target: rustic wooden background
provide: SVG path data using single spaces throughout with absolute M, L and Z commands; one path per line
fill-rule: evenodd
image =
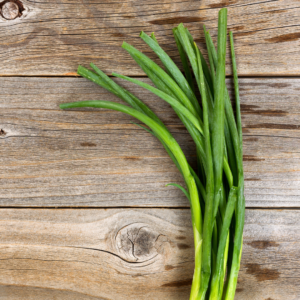
M 164 49 L 178 62 L 178 56 L 170 29 L 181 22 L 188 26 L 202 49 L 204 40 L 201 28 L 205 22 L 215 40 L 218 9 L 228 7 L 228 26 L 235 34 L 238 69 L 240 77 L 244 139 L 245 192 L 247 205 L 243 255 L 236 300 L 300 300 L 300 254 L 299 250 L 300 228 L 300 76 L 300 1 L 288 0 L 251 1 L 247 0 L 175 0 L 128 0 L 117 1 L 99 0 L 59 0 L 51 1 L 7 0 L 0 3 L 0 76 L 0 191 L 0 299 L 19 300 L 82 299 L 121 300 L 188 299 L 193 270 L 193 246 L 188 202 L 177 188 L 164 186 L 170 182 L 182 182 L 180 175 L 157 140 L 132 124 L 132 118 L 115 112 L 90 109 L 59 111 L 58 104 L 64 102 L 95 99 L 118 100 L 94 84 L 76 76 L 77 64 L 87 66 L 92 61 L 109 74 L 113 71 L 144 78 L 143 73 L 120 47 L 124 39 L 156 59 L 139 37 L 139 31 L 155 32 Z M 139 87 L 124 82 L 120 83 L 138 95 L 157 112 L 178 139 L 191 163 L 195 161 L 193 144 L 183 127 L 166 104 Z M 230 60 L 228 56 L 227 74 L 229 88 L 231 84 Z

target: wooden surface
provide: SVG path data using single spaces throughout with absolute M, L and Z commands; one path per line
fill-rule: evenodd
M 124 40 L 151 54 L 151 52 L 138 36 L 141 30 L 150 33 L 154 30 L 159 40 L 170 55 L 178 61 L 178 55 L 176 51 L 171 29 L 181 22 L 187 25 L 198 42 L 203 43 L 202 24 L 206 24 L 212 35 L 216 39 L 217 17 L 218 10 L 225 5 L 229 8 L 228 26 L 235 34 L 239 73 L 245 75 L 299 75 L 300 69 L 299 39 L 300 35 L 300 11 L 299 2 L 295 0 L 274 1 L 210 0 L 182 0 L 178 1 L 164 0 L 160 1 L 150 0 L 133 1 L 127 0 L 117 1 L 93 0 L 71 1 L 67 0 L 45 1 L 32 1 L 22 0 L 24 10 L 21 17 L 13 20 L 0 20 L 0 33 L 1 59 L 0 74 L 9 75 L 73 75 L 78 64 L 88 64 L 92 61 L 101 65 L 102 69 L 109 73 L 116 71 L 134 75 L 143 75 L 142 71 L 135 65 L 130 57 L 120 46 Z M 228 59 L 227 73 L 232 73 Z
M 204 41 L 201 27 L 205 23 L 216 41 L 217 12 L 222 7 L 228 7 L 228 25 L 235 35 L 238 70 L 240 77 L 244 142 L 245 193 L 247 209 L 242 262 L 236 300 L 300 300 L 299 272 L 300 132 L 300 68 L 299 42 L 300 13 L 299 0 L 272 1 L 212 0 L 146 1 L 67 0 L 45 1 L 12 0 L 0 3 L 0 200 L 0 300 L 11 300 L 113 300 L 150 299 L 183 300 L 188 299 L 193 269 L 193 241 L 188 203 L 180 191 L 173 187 L 164 187 L 169 182 L 183 183 L 180 175 L 157 140 L 131 123 L 133 119 L 116 112 L 91 109 L 60 111 L 58 105 L 64 102 L 97 99 L 119 101 L 94 84 L 75 76 L 78 63 L 86 66 L 93 61 L 108 74 L 113 71 L 139 77 L 145 76 L 125 51 L 120 48 L 124 39 L 157 61 L 154 55 L 138 36 L 140 31 L 155 32 L 159 41 L 174 60 L 179 62 L 171 29 L 182 21 L 190 30 L 202 50 Z M 191 164 L 195 164 L 194 147 L 192 141 L 168 105 L 137 86 L 118 81 L 148 104 L 162 118 L 181 145 Z M 231 74 L 230 58 L 227 59 L 227 74 Z M 226 81 L 231 91 L 231 78 Z
M 41 209 L 1 209 L 0 214 L 1 248 L 0 273 L 0 299 L 26 299 L 19 297 L 21 293 L 29 299 L 129 299 L 188 299 L 193 270 L 193 237 L 190 222 L 190 212 L 185 209 L 111 209 L 107 210 L 99 209 L 76 210 L 64 209 L 57 210 Z M 280 300 L 285 299 L 298 300 L 300 294 L 298 266 L 300 262 L 299 248 L 300 216 L 299 211 L 289 210 L 247 210 L 243 254 L 236 299 L 249 300 L 249 294 L 253 300 L 268 299 Z
M 0 205 L 7 206 L 104 207 L 134 206 L 143 207 L 188 207 L 189 203 L 180 190 L 173 187 L 164 187 L 168 182 L 182 182 L 181 176 L 163 148 L 155 138 L 131 123 L 134 119 L 118 112 L 89 109 L 62 111 L 58 108 L 59 103 L 74 101 L 95 99 L 118 100 L 106 91 L 85 79 L 75 78 L 20 78 L 3 78 L 0 82 L 0 101 L 2 120 L 2 128 L 5 132 L 1 137 L 1 157 L 0 174 L 3 183 L 0 187 Z M 244 139 L 244 147 L 245 187 L 247 207 L 297 207 L 300 202 L 300 128 L 298 128 L 300 120 L 300 79 L 284 78 L 240 78 Z M 145 90 L 123 81 L 118 81 L 137 95 L 153 108 L 171 129 L 191 162 L 195 162 L 195 150 L 190 137 L 169 105 Z

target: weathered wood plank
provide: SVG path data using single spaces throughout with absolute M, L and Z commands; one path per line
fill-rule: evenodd
M 0 299 L 72 299 L 173 299 L 188 299 L 191 280 L 193 272 L 193 240 L 189 210 L 139 209 L 108 209 L 67 210 L 37 209 L 0 209 L 0 230 L 1 234 L 0 251 Z M 281 299 L 297 300 L 300 296 L 299 278 L 300 274 L 299 268 L 300 260 L 299 252 L 300 212 L 296 210 L 248 210 L 246 214 L 243 254 L 236 299 L 240 300 Z
M 1 128 L 0 143 L 0 179 L 0 202 L 2 206 L 84 206 L 88 207 L 131 206 L 150 206 L 154 207 L 189 206 L 188 202 L 180 191 L 172 187 L 164 187 L 169 182 L 182 182 L 181 176 L 157 140 L 130 122 L 134 119 L 116 112 L 91 109 L 67 111 L 59 111 L 58 104 L 63 102 L 94 99 L 116 100 L 116 98 L 94 84 L 80 78 L 2 78 L 0 85 Z M 284 207 L 299 207 L 300 183 L 300 131 L 299 127 L 300 117 L 299 97 L 300 93 L 300 79 L 270 79 L 241 79 L 241 92 L 244 135 L 244 160 L 246 183 L 246 199 L 248 207 L 267 207 L 271 206 Z M 181 145 L 191 163 L 195 163 L 193 143 L 178 119 L 167 104 L 138 87 L 124 83 L 132 91 L 152 107 L 170 128 Z
M 21 17 L 13 20 L 6 20 L 0 16 L 1 63 L 0 74 L 5 75 L 72 75 L 76 70 L 78 64 L 88 64 L 92 61 L 100 65 L 107 74 L 116 71 L 132 75 L 143 75 L 141 71 L 121 48 L 122 41 L 126 40 L 147 53 L 151 53 L 139 38 L 139 32 L 143 30 L 150 34 L 153 30 L 157 33 L 158 39 L 170 55 L 178 62 L 178 56 L 173 38 L 171 29 L 181 22 L 186 24 L 202 47 L 204 40 L 202 30 L 203 22 L 210 30 L 216 40 L 217 14 L 218 10 L 225 6 L 229 9 L 228 27 L 235 33 L 239 73 L 246 75 L 299 75 L 300 54 L 297 50 L 299 44 L 300 9 L 297 0 L 273 1 L 250 1 L 236 0 L 172 1 L 168 0 L 158 1 L 96 1 L 92 0 L 71 2 L 67 0 L 51 1 L 35 1 L 21 0 L 24 9 Z M 227 73 L 232 73 L 228 58 Z

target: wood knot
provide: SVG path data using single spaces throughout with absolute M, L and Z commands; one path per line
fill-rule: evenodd
M 2 129 L 0 129 L 0 136 L 5 136 L 6 134 L 6 132 Z
M 24 11 L 24 7 L 21 1 L 17 0 L 7 0 L 0 3 L 1 13 L 1 15 L 7 20 L 13 20 L 22 15 L 22 11 Z
M 150 228 L 149 225 L 140 223 L 136 223 L 123 227 L 118 233 L 116 239 L 118 249 L 122 257 L 129 262 L 143 262 L 152 259 L 156 256 L 162 252 L 162 247 L 163 243 L 168 241 L 166 236 L 163 235 Z

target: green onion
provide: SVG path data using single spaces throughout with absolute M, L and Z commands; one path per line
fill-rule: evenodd
M 193 76 L 189 65 L 187 56 L 184 50 L 178 35 L 177 30 L 179 30 L 175 27 L 174 29 L 173 27 L 173 33 L 178 49 L 181 60 L 186 78 L 193 92 L 195 92 L 193 80 Z
M 243 168 L 243 157 L 242 134 L 242 129 L 241 118 L 240 105 L 239 90 L 237 72 L 235 53 L 234 49 L 233 36 L 232 31 L 230 34 L 231 54 L 233 66 L 234 83 L 236 103 L 238 140 L 239 141 L 239 145 L 237 157 L 238 179 L 238 187 L 237 198 L 236 215 L 235 232 L 233 257 L 232 262 L 225 299 L 230 300 L 234 298 L 239 270 L 242 251 L 243 232 L 245 213 L 244 181 Z
M 204 78 L 200 56 L 199 50 L 197 51 L 198 71 L 199 76 L 197 79 L 198 84 L 202 98 L 204 126 L 205 149 L 207 169 L 206 170 L 206 198 L 204 219 L 203 228 L 203 245 L 202 247 L 203 251 L 202 255 L 201 276 L 201 285 L 200 289 L 194 297 L 197 297 L 198 292 L 200 296 L 199 299 L 204 299 L 209 282 L 210 278 L 211 268 L 211 247 L 212 224 L 214 223 L 213 216 L 214 194 L 214 173 L 213 166 L 212 147 L 211 143 L 209 126 L 208 117 L 208 108 Z M 221 159 L 223 159 L 223 155 L 221 154 Z
M 109 109 L 127 114 L 137 119 L 145 125 L 135 124 L 158 139 L 184 178 L 186 188 L 174 182 L 166 185 L 179 188 L 189 201 L 191 209 L 191 217 L 194 236 L 195 258 L 195 267 L 190 296 L 190 300 L 234 300 L 242 249 L 245 208 L 243 164 L 242 129 L 240 103 L 236 61 L 232 32 L 230 38 L 236 108 L 235 117 L 225 82 L 225 67 L 227 28 L 227 8 L 219 10 L 218 33 L 218 52 L 215 48 L 211 37 L 204 25 L 204 32 L 209 61 L 208 65 L 188 29 L 181 23 L 172 30 L 181 60 L 184 73 L 178 68 L 166 52 L 162 49 L 153 32 L 150 37 L 142 31 L 140 37 L 157 55 L 164 66 L 165 71 L 143 53 L 125 42 L 121 45 L 132 57 L 152 82 L 153 86 L 142 81 L 115 73 L 113 75 L 144 88 L 170 104 L 190 134 L 196 146 L 198 170 L 194 170 L 187 160 L 179 145 L 165 125 L 151 109 L 137 97 L 118 84 L 91 63 L 93 72 L 79 65 L 78 74 L 94 82 L 120 98 L 129 106 L 112 102 L 100 100 L 78 102 L 61 104 L 59 108 L 66 109 L 81 107 L 89 107 Z M 197 99 L 196 86 L 202 98 Z

